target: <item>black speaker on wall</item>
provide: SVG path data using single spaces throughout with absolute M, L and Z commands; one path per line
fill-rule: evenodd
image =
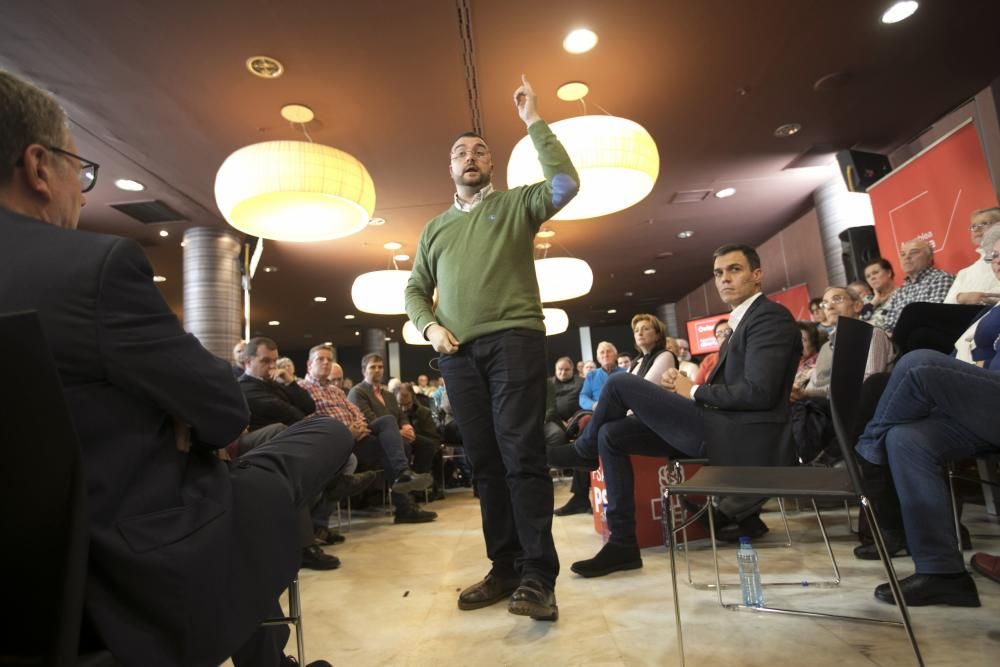
M 848 190 L 852 192 L 862 192 L 891 171 L 891 166 L 888 159 L 885 155 L 854 150 L 842 150 L 837 153 L 837 158 L 840 168 L 841 174 L 845 180 Z
M 880 257 L 879 249 L 874 226 L 868 225 L 848 228 L 839 234 L 842 247 L 842 258 L 848 283 L 860 280 L 864 282 L 864 269 L 868 263 Z

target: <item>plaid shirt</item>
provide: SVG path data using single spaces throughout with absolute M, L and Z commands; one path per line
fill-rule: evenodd
M 871 323 L 887 331 L 891 332 L 894 328 L 904 307 L 915 302 L 943 303 L 954 280 L 954 276 L 932 266 L 922 271 L 914 279 L 907 275 L 902 286 L 896 290 L 882 308 L 872 318 Z
M 361 411 L 352 403 L 348 400 L 345 394 L 340 388 L 329 382 L 323 384 L 309 373 L 305 378 L 298 381 L 298 385 L 309 392 L 316 405 L 315 414 L 331 417 L 348 426 L 356 421 L 365 419 Z

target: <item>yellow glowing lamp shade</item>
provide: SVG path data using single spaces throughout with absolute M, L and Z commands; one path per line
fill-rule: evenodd
M 341 238 L 358 232 L 365 228 L 375 209 L 375 191 L 372 179 L 362 163 L 348 153 L 324 145 L 295 141 L 273 141 L 249 145 L 234 152 L 225 160 L 217 172 L 215 186 L 216 202 L 223 216 L 232 226 L 246 234 L 279 241 L 312 242 Z
M 535 268 L 541 301 L 545 303 L 561 301 L 580 297 L 590 292 L 593 284 L 593 274 L 591 269 L 585 261 L 579 259 L 566 257 L 556 257 L 535 260 Z
M 639 202 L 651 192 L 658 177 L 660 162 L 657 147 L 649 133 L 640 125 L 628 119 L 605 115 L 589 115 L 571 118 L 551 123 L 550 127 L 564 146 L 580 176 L 579 192 L 569 204 L 552 217 L 557 220 L 573 220 L 597 217 L 623 210 Z M 535 148 L 529 136 L 525 136 L 515 146 L 508 162 L 508 188 L 539 182 L 544 179 Z
M 565 332 L 568 328 L 569 320 L 566 311 L 558 308 L 543 308 L 544 323 L 546 330 L 546 335 L 549 336 Z
M 402 335 L 404 342 L 405 342 L 411 345 L 431 345 L 430 341 L 426 340 L 421 334 L 414 324 L 409 320 L 407 320 L 402 327 Z
M 361 274 L 354 280 L 351 290 L 352 300 L 357 309 L 368 313 L 390 315 L 405 314 L 405 288 L 410 276 L 410 271 L 398 270 L 381 270 Z

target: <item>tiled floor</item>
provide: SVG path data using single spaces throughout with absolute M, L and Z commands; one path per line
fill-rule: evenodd
M 572 561 L 592 556 L 601 545 L 589 516 L 555 517 L 553 529 L 563 568 L 557 587 L 561 619 L 552 624 L 509 615 L 504 604 L 469 612 L 456 609 L 457 592 L 487 572 L 478 504 L 467 489 L 429 505 L 441 515 L 434 524 L 395 526 L 387 516 L 356 520 L 345 544 L 329 549 L 344 561 L 341 569 L 329 572 L 302 571 L 300 582 L 304 609 L 307 659 L 325 658 L 337 666 L 413 665 L 441 667 L 455 665 L 678 665 L 667 552 L 661 547 L 643 550 L 644 569 L 585 580 L 568 571 Z M 909 665 L 915 663 L 903 631 L 899 628 L 722 610 L 713 591 L 695 590 L 682 582 L 679 589 L 688 666 L 749 665 L 808 665 L 812 667 L 859 665 Z M 930 607 L 910 609 L 927 665 L 1000 665 L 1000 586 L 976 575 L 983 606 L 977 609 Z M 873 600 L 872 588 L 883 581 L 880 563 L 855 561 L 849 550 L 857 543 L 848 535 L 843 510 L 824 513 L 844 580 L 838 588 L 766 589 L 770 605 L 798 606 L 837 613 L 873 615 L 896 620 L 895 608 Z M 763 579 L 831 578 L 830 567 L 815 522 L 808 514 L 791 514 L 793 548 L 764 548 L 781 541 L 777 513 L 763 516 L 773 531 L 758 543 Z M 968 504 L 966 519 L 977 549 L 1000 553 L 1000 525 L 984 515 L 982 507 Z M 712 576 L 710 549 L 693 552 L 694 578 L 707 582 Z M 720 551 L 725 574 L 735 580 L 734 549 Z M 912 572 L 912 561 L 905 557 L 895 561 L 901 577 Z M 557 505 L 566 499 L 567 485 L 557 485 Z M 734 602 L 739 591 L 728 591 Z

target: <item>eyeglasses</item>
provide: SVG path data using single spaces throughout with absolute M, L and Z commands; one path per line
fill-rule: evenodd
M 819 307 L 823 309 L 829 309 L 834 305 L 844 303 L 848 298 L 846 295 L 838 294 L 831 297 L 829 301 L 820 302 Z
M 996 219 L 991 221 L 987 221 L 971 224 L 969 230 L 974 233 L 992 226 L 998 222 Z
M 52 152 L 75 159 L 80 163 L 80 169 L 79 176 L 81 193 L 86 193 L 90 191 L 95 187 L 97 180 L 97 175 L 99 168 L 99 164 L 88 160 L 70 152 L 56 147 L 42 145 L 43 147 Z M 24 166 L 24 160 L 22 156 L 14 165 L 19 167 Z
M 1000 258 L 1000 252 L 994 250 L 991 254 L 984 255 L 983 260 L 985 263 L 990 264 Z
M 483 160 L 491 154 L 487 149 L 477 148 L 476 150 L 470 151 L 464 149 L 457 151 L 451 155 L 451 160 L 456 161 L 454 160 L 460 161 L 464 160 L 471 156 L 478 160 Z

